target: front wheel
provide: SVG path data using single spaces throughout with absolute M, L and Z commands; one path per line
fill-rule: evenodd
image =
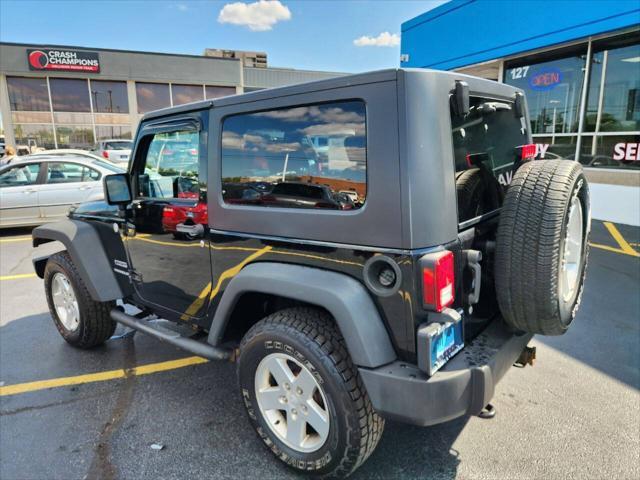
M 110 318 L 110 310 L 115 306 L 115 302 L 100 302 L 94 301 L 67 252 L 61 252 L 53 255 L 48 259 L 44 274 L 45 291 L 49 309 L 59 333 L 69 344 L 81 348 L 89 348 L 102 344 L 113 335 L 117 324 Z
M 344 340 L 329 315 L 321 311 L 308 308 L 291 308 L 274 313 L 253 326 L 243 339 L 238 366 L 238 378 L 245 406 L 251 423 L 263 441 L 279 459 L 296 470 L 320 476 L 346 477 L 362 464 L 374 450 L 382 434 L 385 421 L 375 413 L 359 375 L 348 354 Z

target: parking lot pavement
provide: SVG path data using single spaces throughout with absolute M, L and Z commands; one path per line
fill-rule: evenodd
M 248 425 L 235 384 L 235 366 L 224 363 L 201 363 L 181 351 L 140 334 L 127 338 L 113 338 L 105 346 L 88 352 L 72 349 L 61 340 L 48 313 L 41 280 L 32 275 L 29 231 L 23 230 L 0 233 L 0 479 L 99 478 L 295 478 L 290 471 L 275 461 Z M 389 422 L 379 447 L 353 478 L 488 478 L 640 478 L 640 254 L 640 228 L 594 222 L 589 270 L 582 306 L 574 325 L 563 337 L 535 337 L 532 343 L 539 349 L 535 368 L 512 369 L 498 386 L 493 402 L 498 412 L 495 419 L 463 418 L 430 428 L 420 428 Z M 149 448 L 152 443 L 164 444 L 162 451 Z M 15 393 L 16 384 L 24 393 Z

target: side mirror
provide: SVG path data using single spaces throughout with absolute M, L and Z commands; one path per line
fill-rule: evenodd
M 106 200 L 109 205 L 124 205 L 129 204 L 132 200 L 131 188 L 130 186 L 129 175 L 125 173 L 118 173 L 105 176 L 103 182 L 104 189 Z

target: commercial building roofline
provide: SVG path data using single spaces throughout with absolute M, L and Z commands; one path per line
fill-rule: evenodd
M 201 59 L 239 62 L 242 60 L 235 58 L 211 57 L 210 56 L 187 54 L 144 51 L 117 49 L 95 47 L 49 44 L 34 44 L 26 43 L 4 42 L 0 42 L 0 46 L 12 46 L 33 48 L 54 49 L 69 49 L 85 51 L 88 50 L 92 50 L 102 52 L 126 53 L 150 55 L 167 56 L 193 58 Z
M 524 0 L 516 2 L 498 2 L 475 0 L 454 0 L 403 23 L 402 28 L 401 51 L 401 66 L 435 68 L 448 70 L 472 65 L 486 61 L 520 54 L 541 48 L 561 45 L 577 40 L 638 27 L 640 23 L 640 3 L 632 0 L 605 1 L 595 0 L 581 4 L 568 0 L 557 0 L 548 4 L 548 8 L 541 8 L 539 2 Z

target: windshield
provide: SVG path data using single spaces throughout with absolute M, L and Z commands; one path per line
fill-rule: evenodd
M 515 171 L 520 164 L 520 151 L 518 147 L 529 143 L 529 138 L 523 118 L 519 118 L 515 113 L 513 103 L 478 97 L 470 97 L 470 112 L 465 115 L 458 115 L 451 108 L 452 128 L 452 135 L 455 163 L 459 222 L 464 222 L 498 209 L 502 204 L 503 197 Z
M 128 141 L 112 141 L 108 142 L 105 142 L 104 149 L 107 150 L 130 150 L 132 147 L 132 142 Z

